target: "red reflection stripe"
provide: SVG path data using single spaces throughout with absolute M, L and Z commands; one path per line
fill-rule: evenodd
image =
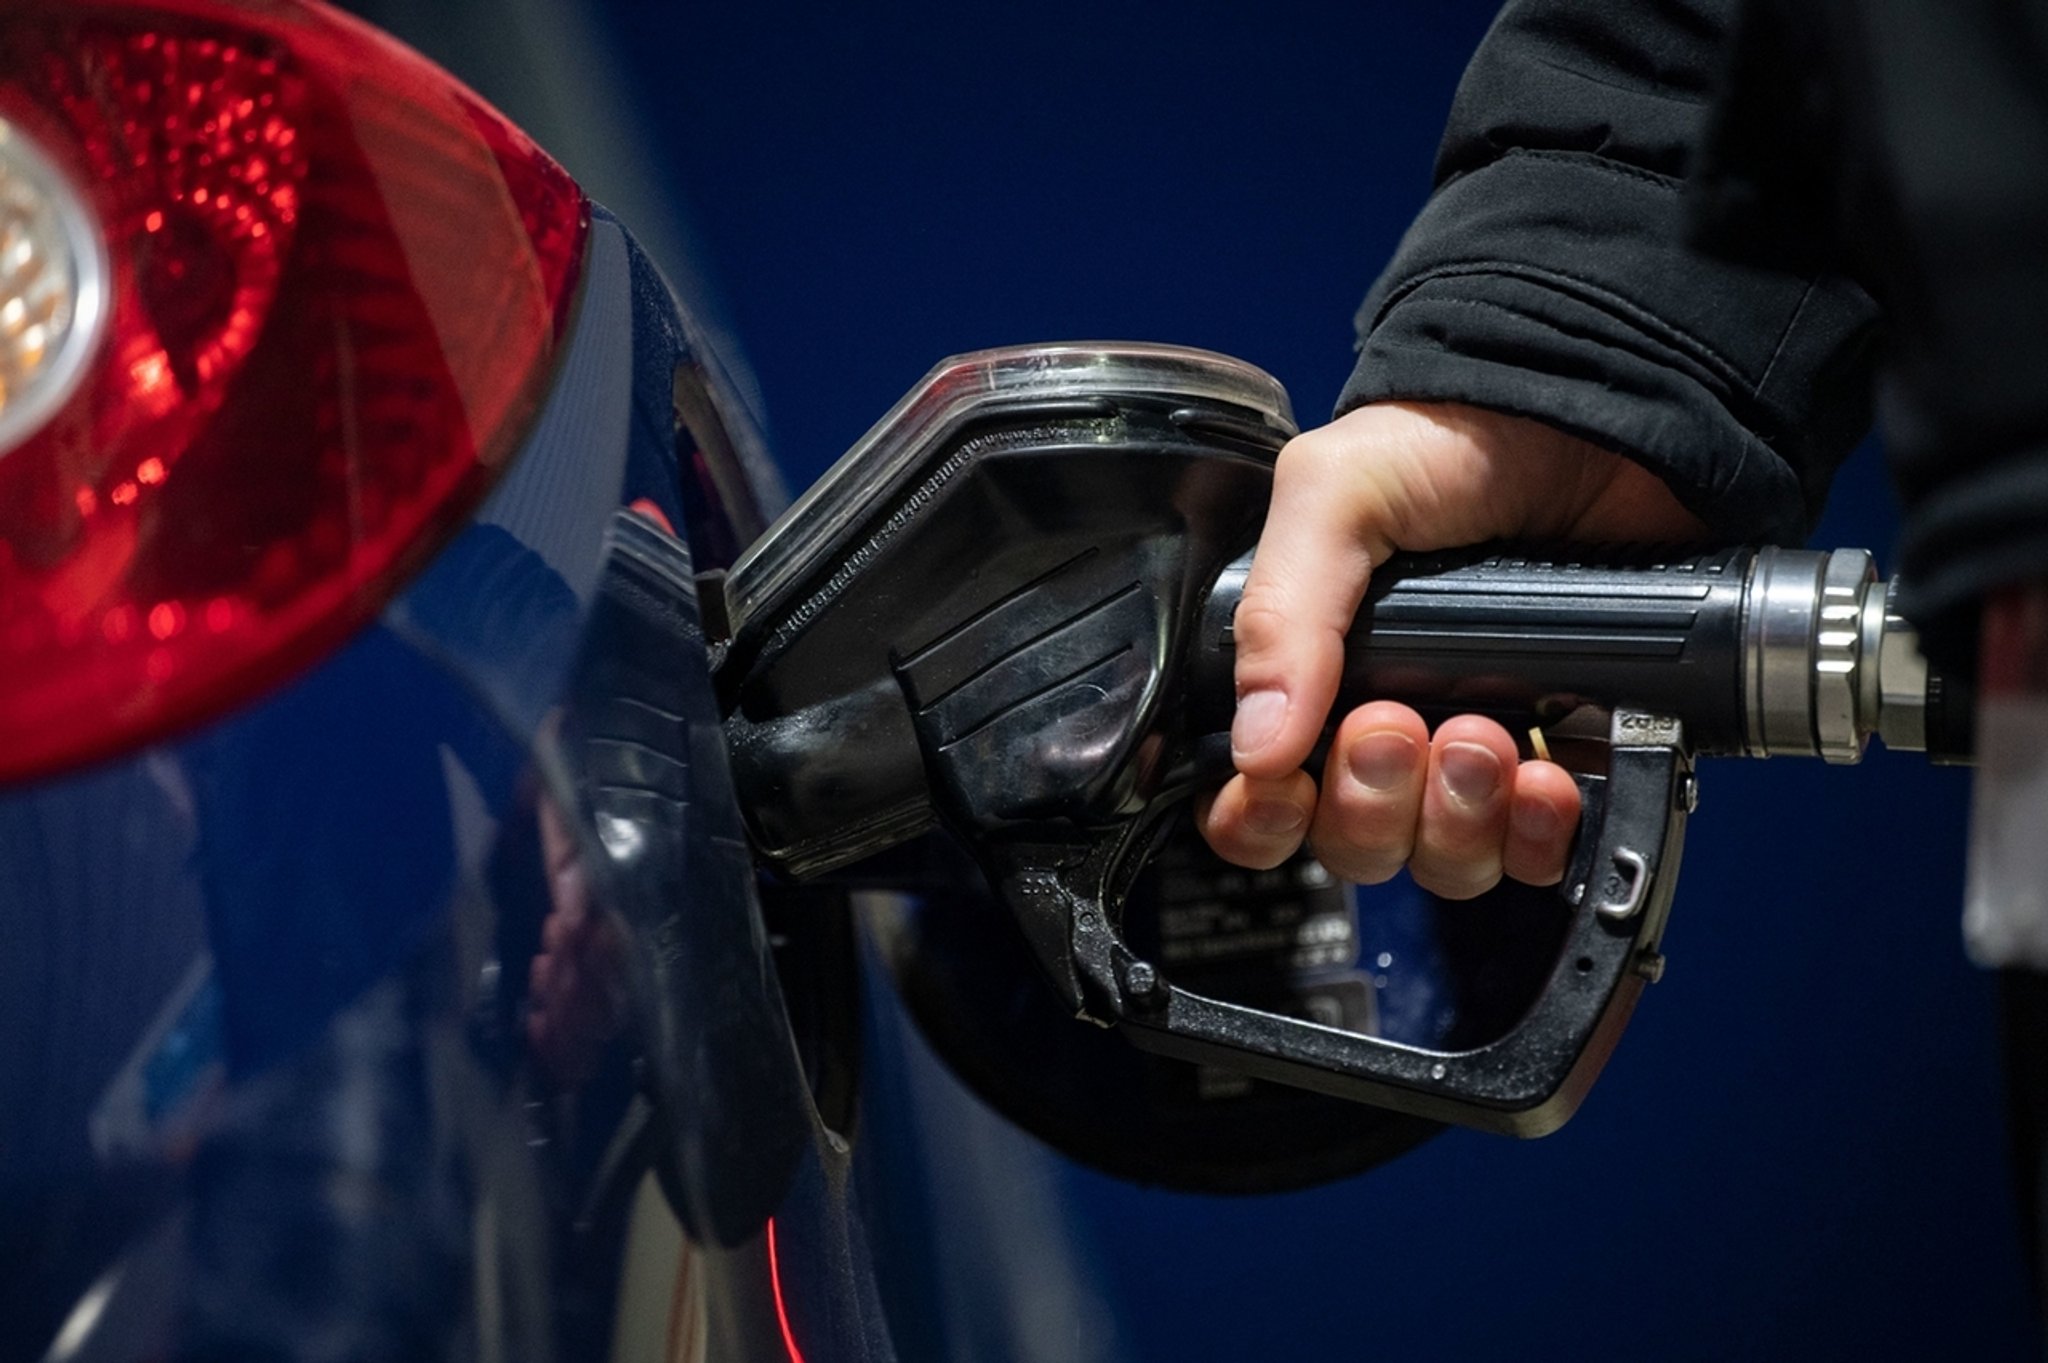
M 785 1302 L 780 1274 L 775 1222 L 771 1217 L 767 1224 L 767 1247 L 773 1297 L 784 1343 L 792 1363 L 804 1363 L 803 1356 L 794 1339 Z

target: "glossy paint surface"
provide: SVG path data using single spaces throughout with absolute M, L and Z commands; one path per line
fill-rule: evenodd
M 730 458 L 734 408 L 657 276 L 615 222 L 595 223 L 577 326 L 548 402 L 515 465 L 466 530 L 362 634 L 306 676 L 191 738 L 72 776 L 0 793 L 0 910 L 14 944 L 0 968 L 9 1044 L 0 1074 L 0 1356 L 63 1358 L 883 1359 L 891 1356 L 845 1182 L 849 1147 L 820 1121 L 778 980 L 718 736 L 689 545 L 663 527 L 689 528 L 715 563 L 779 494 Z M 678 373 L 695 385 L 696 425 L 676 426 Z

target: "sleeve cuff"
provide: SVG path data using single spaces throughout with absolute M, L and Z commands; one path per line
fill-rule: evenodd
M 1539 419 L 1633 458 L 1664 479 L 1688 508 L 1728 538 L 1796 542 L 1818 512 L 1830 476 L 1867 425 L 1867 361 L 1875 325 L 1875 307 L 1855 285 L 1826 276 L 1812 279 L 1709 259 L 1685 249 L 1675 181 L 1582 153 L 1516 152 L 1446 184 L 1426 207 L 1359 314 L 1360 355 L 1338 410 L 1386 399 L 1460 401 Z

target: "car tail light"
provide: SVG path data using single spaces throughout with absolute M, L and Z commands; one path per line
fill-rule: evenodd
M 359 23 L 316 4 L 9 0 L 0 16 L 0 780 L 40 774 L 119 750 L 209 717 L 294 673 L 359 627 L 473 509 L 530 424 L 552 370 L 582 261 L 588 206 L 562 170 L 446 73 Z

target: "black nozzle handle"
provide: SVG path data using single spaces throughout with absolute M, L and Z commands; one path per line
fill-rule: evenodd
M 1839 764 L 1858 761 L 1873 734 L 1894 750 L 1925 751 L 1938 762 L 1969 760 L 1973 693 L 1967 681 L 1932 670 L 1920 655 L 1916 633 L 1894 610 L 1895 584 L 1880 580 L 1865 551 L 1763 547 L 1690 554 L 1608 550 L 1596 561 L 1475 550 L 1395 557 L 1376 571 L 1350 634 L 1336 715 L 1374 698 L 1403 701 L 1434 720 L 1471 711 L 1509 723 L 1546 725 L 1587 705 L 1606 712 L 1631 707 L 1679 718 L 1699 754 L 1814 755 Z M 1249 570 L 1248 554 L 1222 571 L 1204 609 L 1190 670 L 1190 725 L 1197 733 L 1227 729 L 1236 643 L 1235 620 Z
M 1459 713 L 1484 713 L 1517 724 L 1549 722 L 1588 704 L 1608 711 L 1622 706 L 1681 718 L 1697 752 L 1738 753 L 1747 749 L 1743 638 L 1745 585 L 1757 550 L 1739 548 L 1666 558 L 1639 555 L 1597 563 L 1476 552 L 1398 556 L 1376 570 L 1350 635 L 1336 715 L 1373 699 L 1401 700 L 1433 720 Z M 1196 732 L 1228 728 L 1235 658 L 1234 620 L 1252 558 L 1246 554 L 1223 571 L 1209 599 L 1197 637 L 1189 692 Z
M 1613 1049 L 1643 989 L 1663 972 L 1661 940 L 1678 868 L 1692 782 L 1691 759 L 1677 720 L 1626 709 L 1612 716 L 1608 770 L 1604 775 L 1579 774 L 1583 821 L 1572 865 L 1560 890 L 1571 912 L 1564 947 L 1536 1004 L 1505 1036 L 1472 1049 L 1444 1052 L 1281 1016 L 1195 993 L 1136 960 L 1118 936 L 1100 870 L 1069 897 L 1065 937 L 1041 934 L 1041 958 L 1070 979 L 1069 998 L 1090 1015 L 1116 1020 L 1139 1047 L 1425 1117 L 1527 1138 L 1552 1132 L 1572 1115 Z M 1004 881 L 1004 892 L 1027 925 L 1045 893 L 1046 876 Z

